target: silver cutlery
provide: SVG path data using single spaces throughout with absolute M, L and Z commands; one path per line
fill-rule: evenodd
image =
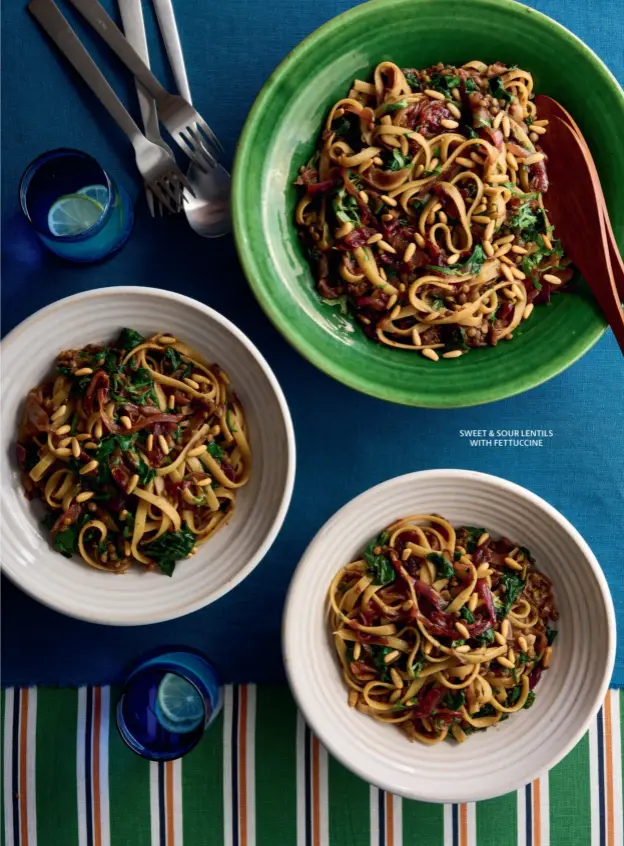
M 125 36 L 149 68 L 149 56 L 141 0 L 119 0 L 119 7 Z M 161 136 L 155 101 L 152 96 L 148 94 L 137 80 L 136 89 L 144 130 L 145 137 L 153 143 L 158 145 L 174 159 L 174 153 Z M 154 217 L 157 211 L 162 217 L 163 211 L 163 206 L 147 186 L 146 197 L 150 212 Z
M 211 238 L 223 236 L 231 230 L 230 207 L 231 177 L 227 170 L 218 161 L 213 169 L 205 173 L 191 165 L 187 173 L 188 178 L 193 188 L 193 197 L 187 199 L 184 209 L 189 225 L 199 236 Z M 178 91 L 190 103 L 192 102 L 181 44 L 176 23 L 172 0 L 153 0 L 159 26 Z M 128 2 L 141 4 L 141 0 L 120 0 L 121 3 Z
M 196 166 L 204 171 L 215 166 L 216 160 L 210 148 L 220 151 L 221 146 L 205 121 L 199 114 L 182 96 L 170 94 L 159 82 L 97 0 L 71 0 L 72 3 L 104 40 L 152 97 L 156 100 L 158 117 L 176 142 Z
M 137 166 L 145 182 L 163 205 L 172 211 L 179 211 L 184 188 L 190 188 L 188 181 L 171 156 L 161 147 L 148 140 L 142 133 L 113 90 L 53 0 L 31 0 L 28 6 L 31 13 L 50 37 L 128 137 L 134 148 Z

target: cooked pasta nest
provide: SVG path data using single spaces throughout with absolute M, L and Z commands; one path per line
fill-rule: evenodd
M 459 358 L 470 349 L 510 340 L 522 321 L 529 318 L 536 304 L 547 302 L 574 274 L 549 222 L 543 195 L 548 190 L 547 159 L 538 142 L 547 129 L 548 120 L 540 120 L 533 99 L 532 74 L 517 67 L 473 61 L 458 67 L 439 64 L 425 70 L 402 69 L 390 62 L 379 63 L 370 82 L 356 79 L 349 93 L 331 107 L 315 152 L 295 181 L 302 189 L 296 210 L 296 223 L 316 275 L 318 291 L 326 303 L 354 313 L 366 335 L 384 345 L 419 352 L 428 359 Z
M 398 520 L 368 544 L 361 558 L 348 564 L 336 574 L 329 589 L 329 621 L 344 679 L 349 689 L 349 705 L 381 722 L 397 724 L 411 739 L 434 745 L 449 736 L 462 743 L 469 734 L 498 724 L 513 713 L 531 707 L 535 698 L 534 688 L 550 662 L 556 631 L 549 624 L 558 619 L 550 580 L 536 569 L 530 551 L 503 538 L 494 541 L 485 528 L 465 526 L 456 531 L 448 521 L 437 515 L 417 515 Z
M 162 332 L 145 339 L 132 329 L 124 329 L 115 343 L 61 352 L 56 360 L 56 375 L 29 392 L 17 440 L 17 454 L 27 497 L 42 499 L 46 507 L 45 525 L 49 528 L 54 548 L 68 558 L 77 552 L 87 564 L 108 572 L 123 573 L 134 563 L 172 575 L 176 561 L 190 556 L 232 517 L 238 489 L 248 482 L 252 465 L 244 412 L 224 370 L 208 362 L 181 341 Z

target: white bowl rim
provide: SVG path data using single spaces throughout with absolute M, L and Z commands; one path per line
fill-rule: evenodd
M 577 545 L 593 572 L 603 600 L 608 632 L 608 640 L 601 683 L 596 690 L 586 717 L 581 726 L 553 758 L 546 769 L 517 784 L 518 789 L 547 772 L 564 758 L 577 744 L 588 730 L 591 722 L 599 710 L 609 687 L 615 661 L 616 645 L 616 620 L 613 602 L 606 578 L 592 550 L 577 529 L 556 509 L 545 500 L 522 486 L 495 475 L 466 469 L 434 469 L 408 473 L 387 480 L 367 489 L 343 505 L 318 531 L 305 550 L 294 572 L 286 597 L 282 625 L 282 652 L 288 682 L 298 707 L 313 731 L 331 754 L 347 768 L 365 781 L 389 792 L 422 802 L 439 803 L 487 800 L 508 793 L 494 790 L 453 800 L 441 799 L 415 792 L 406 792 L 382 777 L 372 780 L 368 772 L 333 747 L 332 740 L 324 726 L 318 726 L 308 719 L 306 700 L 298 686 L 298 678 L 295 669 L 297 655 L 289 650 L 289 630 L 297 626 L 296 613 L 291 601 L 297 585 L 320 537 L 340 523 L 345 512 L 365 502 L 367 498 L 380 494 L 403 482 L 432 479 L 465 480 L 480 480 L 507 491 L 537 506 L 562 527 Z
M 147 616 L 138 623 L 125 620 L 114 620 L 83 612 L 69 601 L 50 602 L 23 586 L 19 577 L 19 570 L 12 569 L 10 564 L 0 560 L 0 570 L 21 590 L 41 604 L 74 618 L 93 623 L 123 627 L 158 623 L 180 618 L 209 605 L 229 592 L 247 577 L 261 561 L 272 546 L 285 520 L 292 498 L 296 468 L 296 446 L 294 428 L 289 408 L 283 391 L 269 364 L 256 346 L 234 323 L 212 308 L 193 298 L 172 291 L 145 286 L 114 286 L 94 289 L 59 299 L 32 314 L 7 334 L 0 344 L 0 354 L 41 319 L 64 307 L 69 303 L 86 302 L 103 298 L 122 296 L 126 294 L 151 296 L 182 303 L 203 313 L 209 318 L 223 327 L 252 355 L 264 373 L 277 400 L 286 433 L 287 475 L 279 506 L 271 527 L 260 546 L 245 566 L 215 591 L 195 601 L 188 602 L 181 613 L 179 609 Z

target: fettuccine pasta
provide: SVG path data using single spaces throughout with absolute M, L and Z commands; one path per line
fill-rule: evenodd
M 548 624 L 558 619 L 549 579 L 535 569 L 530 551 L 504 538 L 494 541 L 485 528 L 463 527 L 456 532 L 448 521 L 437 515 L 415 515 L 396 521 L 368 545 L 361 558 L 348 564 L 333 579 L 329 592 L 329 622 L 344 679 L 349 689 L 348 704 L 379 721 L 398 725 L 410 739 L 433 745 L 449 736 L 462 743 L 473 732 L 498 724 L 510 714 L 532 706 L 538 680 L 550 663 L 556 631 Z
M 430 360 L 459 357 L 471 348 L 512 340 L 515 331 L 531 314 L 535 304 L 546 302 L 572 278 L 572 271 L 548 219 L 543 196 L 548 189 L 547 160 L 538 143 L 549 123 L 536 115 L 531 74 L 516 67 L 472 61 L 458 68 L 441 64 L 423 71 L 403 70 L 389 61 L 378 65 L 370 82 L 355 80 L 352 89 L 330 109 L 315 155 L 300 170 L 297 182 L 302 192 L 296 210 L 296 222 L 316 274 L 318 290 L 325 303 L 353 311 L 367 336 L 393 348 L 417 351 Z
M 232 517 L 238 489 L 248 482 L 252 465 L 244 412 L 226 373 L 172 336 L 161 333 L 147 339 L 126 328 L 111 346 L 95 345 L 59 353 L 56 376 L 29 392 L 16 447 L 27 497 L 43 499 L 47 509 L 46 521 L 55 548 L 68 558 L 77 552 L 88 565 L 120 574 L 134 563 L 172 575 L 176 561 L 190 556 Z

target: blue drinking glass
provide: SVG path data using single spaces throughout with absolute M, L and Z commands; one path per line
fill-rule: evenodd
M 21 180 L 19 193 L 22 210 L 44 244 L 54 253 L 65 259 L 76 262 L 92 262 L 105 258 L 120 249 L 130 235 L 134 220 L 133 206 L 129 196 L 123 187 L 117 185 L 91 155 L 72 149 L 56 149 L 41 155 L 28 166 Z
M 141 756 L 156 761 L 165 761 L 179 758 L 193 749 L 201 738 L 204 732 L 217 716 L 222 706 L 222 696 L 218 677 L 213 667 L 201 653 L 187 649 L 172 648 L 155 654 L 141 661 L 128 678 L 117 706 L 117 726 L 122 738 L 131 749 Z

